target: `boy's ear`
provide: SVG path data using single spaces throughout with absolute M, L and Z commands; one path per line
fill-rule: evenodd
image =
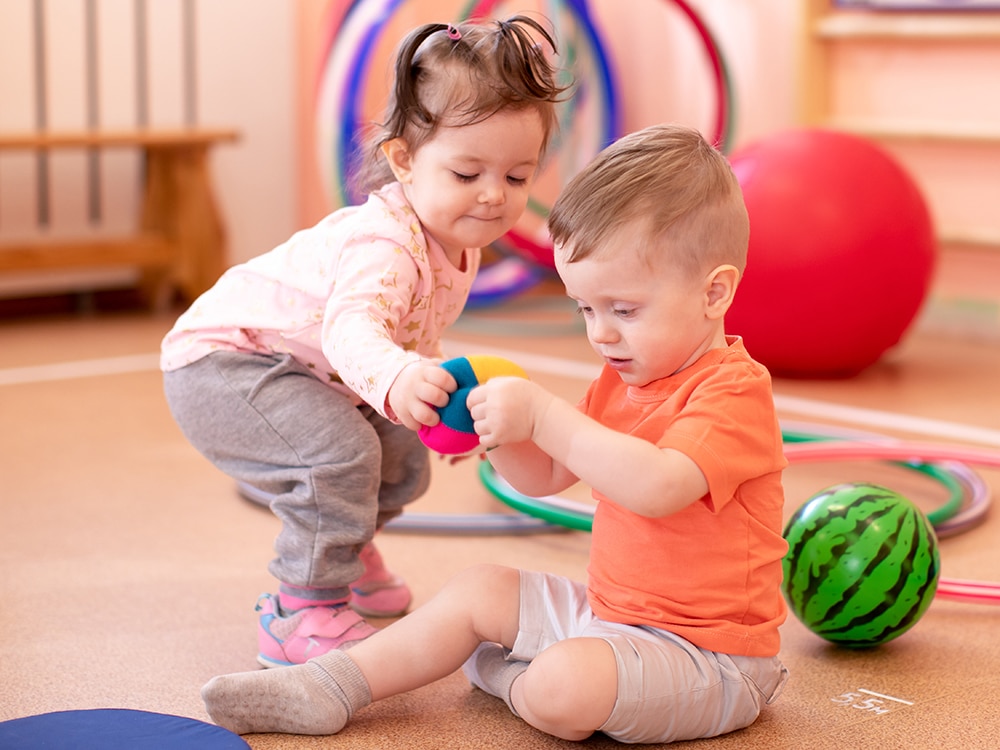
M 706 279 L 706 315 L 712 319 L 719 319 L 724 316 L 733 302 L 740 279 L 740 272 L 734 265 L 724 264 L 713 269 Z
M 382 144 L 381 149 L 397 181 L 401 183 L 406 183 L 410 181 L 412 172 L 411 161 L 411 154 L 407 143 L 403 138 L 397 137 Z

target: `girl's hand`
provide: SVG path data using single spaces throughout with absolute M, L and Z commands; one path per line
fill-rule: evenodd
M 433 360 L 423 360 L 409 365 L 402 370 L 389 390 L 387 401 L 390 410 L 403 425 L 412 430 L 417 431 L 424 425 L 431 426 L 437 425 L 440 419 L 435 407 L 441 407 L 447 404 L 451 393 L 458 387 L 453 376 Z
M 480 444 L 488 449 L 507 444 L 532 441 L 535 427 L 541 420 L 553 396 L 532 381 L 516 377 L 495 377 L 471 391 L 466 402 L 475 424 L 475 431 L 480 437 Z

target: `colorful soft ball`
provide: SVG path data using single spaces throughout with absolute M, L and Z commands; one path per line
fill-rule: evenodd
M 870 647 L 886 643 L 908 631 L 926 611 L 935 594 L 941 568 L 935 532 L 926 517 L 911 501 L 885 487 L 863 483 L 834 485 L 811 498 L 791 517 L 783 533 L 790 547 L 783 561 L 784 595 L 793 613 L 813 632 L 833 643 L 849 647 Z
M 455 455 L 475 450 L 479 444 L 479 436 L 475 433 L 473 420 L 466 405 L 466 400 L 470 391 L 477 386 L 496 376 L 514 376 L 527 378 L 526 372 L 518 365 L 504 358 L 490 355 L 471 355 L 444 361 L 441 366 L 457 380 L 458 387 L 450 396 L 448 404 L 437 409 L 442 421 L 432 427 L 423 426 L 419 432 L 420 439 L 430 448 L 442 454 Z

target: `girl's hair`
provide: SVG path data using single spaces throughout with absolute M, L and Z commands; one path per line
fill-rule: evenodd
M 664 255 L 688 273 L 699 273 L 722 264 L 732 264 L 742 273 L 745 267 L 750 228 L 740 186 L 725 156 L 707 142 L 696 130 L 672 125 L 658 125 L 627 135 L 608 147 L 567 185 L 551 210 L 547 225 L 566 263 L 601 254 L 609 244 L 609 239 L 624 226 L 634 223 L 643 229 L 646 240 L 640 250 L 651 263 Z
M 553 37 L 540 23 L 525 15 L 515 15 L 505 20 L 465 22 L 456 26 L 438 23 L 419 26 L 405 37 L 396 52 L 394 75 L 395 81 L 383 123 L 371 129 L 366 140 L 365 160 L 356 179 L 358 187 L 367 193 L 395 179 L 382 153 L 382 144 L 402 136 L 412 153 L 433 137 L 441 126 L 459 126 L 477 123 L 502 110 L 534 109 L 541 117 L 544 132 L 543 153 L 556 126 L 555 105 L 569 87 L 557 84 L 555 70 L 532 33 L 536 34 L 557 53 Z

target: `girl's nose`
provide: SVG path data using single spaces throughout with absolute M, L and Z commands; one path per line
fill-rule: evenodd
M 498 205 L 505 202 L 505 191 L 502 185 L 495 182 L 491 182 L 483 186 L 479 198 L 480 202 L 491 205 Z

